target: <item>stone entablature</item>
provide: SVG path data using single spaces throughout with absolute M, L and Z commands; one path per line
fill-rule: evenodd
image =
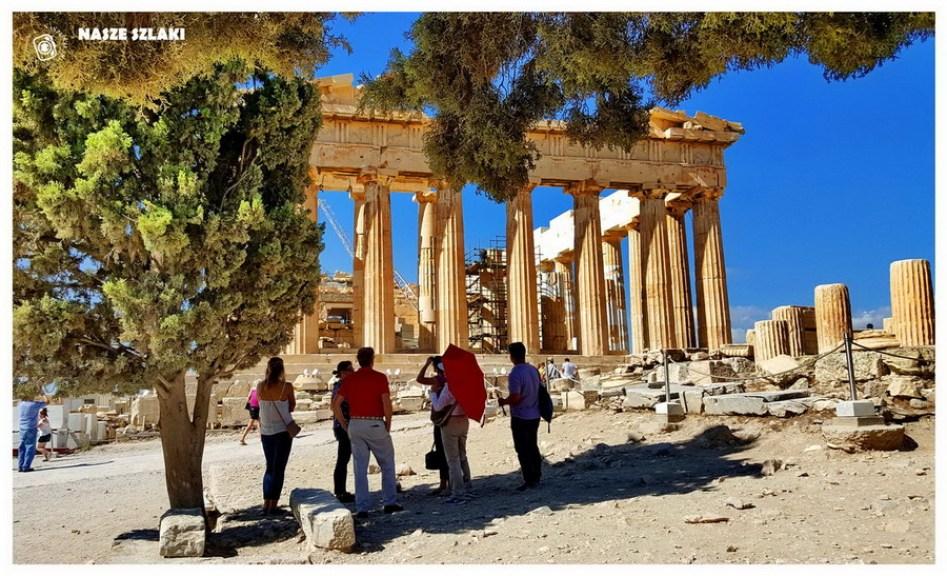
M 538 122 L 528 135 L 541 155 L 529 177 L 537 185 L 565 186 L 571 183 L 590 181 L 602 188 L 632 188 L 659 185 L 672 191 L 699 188 L 723 188 L 726 182 L 722 151 L 744 134 L 741 124 L 700 113 L 690 116 L 682 112 L 656 108 L 651 111 L 650 136 L 636 144 L 630 152 L 615 148 L 593 149 L 569 140 L 563 122 L 549 121 Z M 360 87 L 353 85 L 353 74 L 343 74 L 314 81 L 323 89 L 322 105 L 323 122 L 309 160 L 318 175 L 318 182 L 324 189 L 347 190 L 359 187 L 358 176 L 368 174 L 381 174 L 392 178 L 390 190 L 400 192 L 422 192 L 430 189 L 432 175 L 422 149 L 423 136 L 430 119 L 418 113 L 391 113 L 384 115 L 358 110 Z

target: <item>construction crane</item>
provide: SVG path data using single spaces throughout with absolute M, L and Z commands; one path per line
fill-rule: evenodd
M 347 253 L 354 259 L 354 250 L 351 242 L 344 231 L 339 224 L 329 204 L 320 198 L 318 202 L 320 209 L 333 230 L 339 239 Z M 403 276 L 395 268 L 394 273 L 395 281 L 404 296 L 412 303 L 415 308 L 419 308 L 419 304 L 417 296 Z

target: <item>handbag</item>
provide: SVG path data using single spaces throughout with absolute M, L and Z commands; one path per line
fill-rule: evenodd
M 434 410 L 432 407 L 430 419 L 437 426 L 444 426 L 448 421 L 454 409 L 455 404 L 451 404 L 439 410 Z
M 296 437 L 301 431 L 301 427 L 293 420 L 291 420 L 287 423 L 283 417 L 282 413 L 277 406 L 276 410 L 284 424 L 291 438 Z M 285 390 L 285 381 L 283 385 L 283 390 Z M 282 397 L 282 390 L 281 395 Z
M 444 455 L 440 452 L 436 451 L 436 444 L 432 444 L 431 450 L 425 454 L 425 469 L 430 470 L 441 470 L 446 463 Z

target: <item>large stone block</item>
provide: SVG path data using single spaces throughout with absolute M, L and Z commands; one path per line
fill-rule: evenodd
M 580 411 L 586 409 L 586 400 L 583 394 L 575 391 L 570 391 L 566 392 L 563 392 L 561 396 L 563 405 L 566 411 Z
M 172 509 L 168 511 L 161 517 L 159 532 L 159 552 L 162 557 L 198 557 L 203 556 L 205 548 L 205 522 L 201 509 L 196 508 L 192 509 Z
M 850 451 L 877 450 L 889 451 L 899 449 L 904 441 L 904 427 L 899 425 L 881 425 L 855 426 L 840 424 L 830 421 L 822 426 L 823 436 L 830 447 Z
M 349 552 L 356 543 L 355 528 L 351 512 L 340 503 L 332 494 L 325 490 L 296 488 L 290 493 L 290 506 L 305 535 L 310 547 L 337 550 Z
M 131 414 L 131 423 L 140 429 L 145 429 L 157 425 L 160 414 L 158 400 L 157 396 L 149 395 L 135 398 L 132 403 Z
M 764 415 L 768 413 L 764 399 L 757 396 L 749 396 L 742 394 L 726 394 L 728 395 L 710 396 L 704 397 L 704 410 L 707 415 Z
M 242 397 L 230 397 L 228 398 L 223 398 L 221 408 L 220 423 L 222 427 L 241 427 L 245 425 L 249 419 L 249 414 L 245 407 L 247 402 L 246 398 Z

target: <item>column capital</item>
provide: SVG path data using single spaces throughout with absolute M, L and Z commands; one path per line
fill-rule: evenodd
M 604 187 L 600 185 L 593 179 L 587 179 L 587 180 L 572 182 L 567 185 L 564 190 L 568 194 L 574 196 L 591 195 L 598 196 Z
M 639 189 L 629 190 L 630 195 L 640 200 L 649 199 L 659 199 L 664 200 L 669 194 L 677 192 L 677 188 L 676 184 L 657 181 L 658 182 L 644 182 Z
M 724 188 L 712 187 L 695 188 L 692 197 L 696 200 L 702 199 L 709 200 L 717 200 L 723 196 Z
M 608 230 L 603 231 L 602 236 L 602 240 L 609 243 L 620 242 L 627 234 L 627 230 L 624 228 L 613 228 Z
M 422 192 L 416 192 L 413 197 L 416 203 L 420 204 L 429 203 L 436 203 L 438 198 L 438 191 L 435 189 Z
M 375 182 L 388 187 L 396 177 L 397 175 L 396 171 L 381 169 L 376 169 L 362 169 L 356 179 L 358 183 L 363 185 L 371 182 Z
M 666 211 L 676 218 L 681 218 L 693 205 L 693 201 L 691 197 L 681 192 L 672 192 L 665 197 Z

